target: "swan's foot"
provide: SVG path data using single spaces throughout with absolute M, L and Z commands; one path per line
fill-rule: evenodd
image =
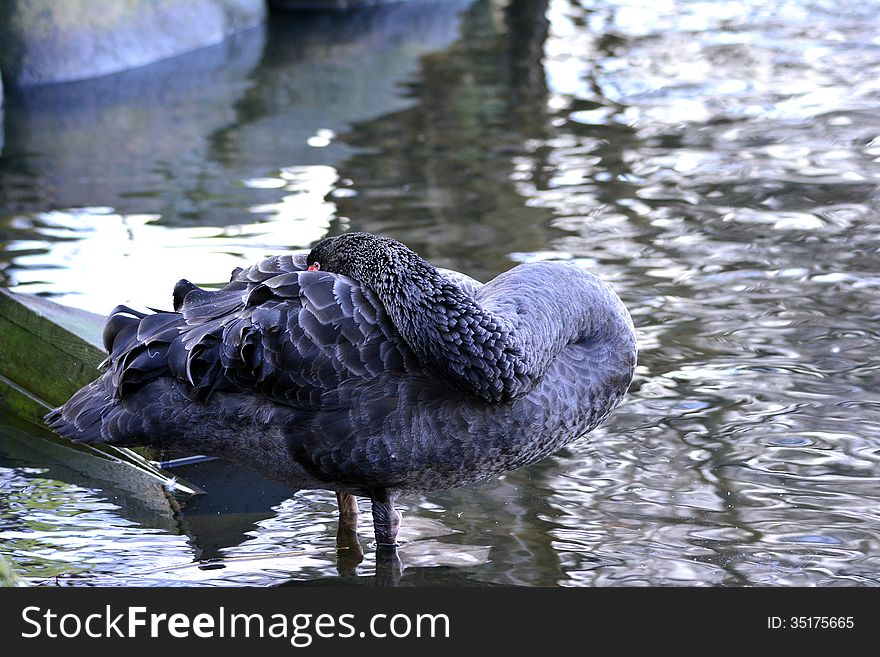
M 372 511 L 377 549 L 390 549 L 395 550 L 397 546 L 397 535 L 401 520 L 401 515 L 394 507 L 394 502 L 397 497 L 397 493 L 392 493 L 386 490 L 381 490 L 374 493 L 372 497 Z

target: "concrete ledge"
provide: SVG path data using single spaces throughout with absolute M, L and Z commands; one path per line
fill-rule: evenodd
M 101 76 L 144 65 L 218 43 L 234 33 L 259 25 L 266 18 L 265 0 L 64 0 L 8 0 L 0 17 L 0 66 L 8 86 L 24 86 L 77 80 Z

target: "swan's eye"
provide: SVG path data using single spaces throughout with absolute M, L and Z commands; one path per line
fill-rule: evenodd
M 308 267 L 308 271 L 316 271 L 320 270 L 320 265 L 318 262 L 314 262 Z

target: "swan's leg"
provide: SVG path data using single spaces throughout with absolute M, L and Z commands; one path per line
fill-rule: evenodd
M 394 507 L 394 502 L 399 494 L 382 489 L 374 492 L 372 496 L 372 508 L 375 536 L 378 548 L 396 548 L 398 531 L 401 520 L 401 515 Z
M 340 575 L 345 577 L 356 575 L 358 565 L 363 561 L 364 555 L 357 536 L 358 507 L 356 497 L 348 493 L 341 493 L 336 493 L 339 510 L 339 522 L 337 534 L 337 569 Z
M 356 530 L 358 521 L 358 516 L 359 510 L 356 497 L 349 493 L 341 492 L 337 492 L 336 495 L 338 505 L 340 521 L 340 525 L 344 525 L 349 529 Z

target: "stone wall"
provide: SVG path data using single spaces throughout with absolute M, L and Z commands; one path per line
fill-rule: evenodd
M 219 43 L 232 34 L 258 25 L 266 19 L 266 0 L 63 0 L 5 0 L 0 17 L 0 66 L 8 86 L 24 86 L 87 79 L 137 67 Z

